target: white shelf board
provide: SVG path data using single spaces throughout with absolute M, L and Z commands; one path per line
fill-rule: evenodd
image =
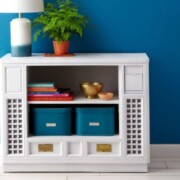
M 75 95 L 73 100 L 71 101 L 28 101 L 28 104 L 119 104 L 119 99 L 117 95 L 112 98 L 114 99 L 110 100 L 102 100 L 98 98 L 92 99 L 88 99 L 83 96 L 79 95 L 77 96 Z
M 1 59 L 0 63 L 4 63 L 32 65 L 39 65 L 43 66 L 50 65 L 48 66 L 61 65 L 118 65 L 122 63 L 128 64 L 131 63 L 136 63 L 134 64 L 143 63 L 148 63 L 149 61 L 147 54 L 143 53 L 78 53 L 71 57 L 44 57 L 44 54 L 33 54 L 25 59 L 22 57 L 12 57 L 11 54 L 8 54 L 1 58 Z
M 106 141 L 119 141 L 123 139 L 117 134 L 118 135 L 110 136 L 80 136 L 76 135 L 66 136 L 30 136 L 26 139 L 30 142 L 45 142 L 50 141 L 51 143 L 51 141 L 55 142 L 56 141 L 65 140 L 69 142 L 78 140 L 79 141 L 84 140 L 82 141 L 86 140 L 90 142 L 93 141 L 91 142 Z

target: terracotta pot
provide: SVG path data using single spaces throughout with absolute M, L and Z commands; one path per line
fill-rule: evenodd
M 69 46 L 69 41 L 63 41 L 61 42 L 57 41 L 53 41 L 54 51 L 55 55 L 59 56 L 62 55 L 68 54 Z

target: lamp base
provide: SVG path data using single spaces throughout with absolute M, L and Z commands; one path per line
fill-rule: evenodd
M 23 18 L 16 18 L 18 19 L 13 19 L 11 22 L 11 55 L 14 57 L 22 57 L 31 56 L 31 24 L 30 20 Z
M 24 45 L 20 46 L 11 46 L 11 55 L 14 57 L 20 57 L 31 56 L 31 51 L 32 53 L 31 46 L 32 45 Z

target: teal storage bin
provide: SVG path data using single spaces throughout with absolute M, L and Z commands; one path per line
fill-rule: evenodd
M 33 128 L 33 135 L 38 136 L 42 136 L 40 135 L 46 136 L 50 136 L 55 135 L 53 136 L 62 135 L 71 135 L 71 121 L 72 117 L 71 108 L 33 108 L 32 111 L 32 115 L 33 125 L 32 130 Z
M 101 108 L 76 108 L 76 134 L 84 136 L 84 135 L 93 136 L 111 136 L 115 134 L 115 111 L 114 107 L 105 107 Z

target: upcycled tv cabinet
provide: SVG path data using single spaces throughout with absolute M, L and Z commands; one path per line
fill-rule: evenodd
M 3 166 L 4 172 L 148 172 L 149 154 L 149 60 L 147 55 L 143 53 L 126 54 L 114 53 L 93 53 L 91 54 L 77 54 L 73 57 L 45 57 L 39 54 L 35 54 L 31 57 L 12 57 L 8 54 L 1 58 L 1 104 L 2 124 L 1 128 L 2 132 L 3 152 Z M 79 136 L 74 134 L 69 136 L 35 136 L 30 132 L 31 122 L 31 118 L 29 109 L 34 106 L 54 106 L 58 107 L 71 105 L 75 107 L 80 105 L 82 106 L 104 106 L 113 105 L 118 109 L 116 126 L 117 132 L 115 136 Z M 28 102 L 27 97 L 27 86 L 28 82 L 51 82 L 71 88 L 74 92 L 74 101 L 35 101 Z M 86 99 L 80 90 L 79 84 L 85 81 L 94 81 L 103 82 L 104 86 L 102 91 L 112 91 L 115 95 L 112 100 L 105 101 L 98 99 Z

